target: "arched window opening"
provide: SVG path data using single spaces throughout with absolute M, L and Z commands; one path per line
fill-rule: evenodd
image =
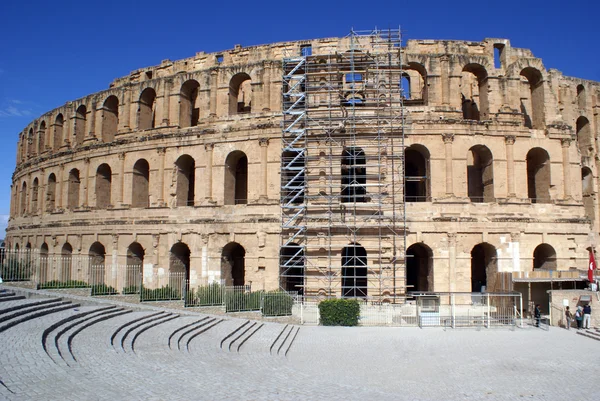
M 38 154 L 40 155 L 44 152 L 46 151 L 46 139 L 47 131 L 46 122 L 42 121 L 39 128 L 38 133 Z
M 557 261 L 556 252 L 552 246 L 544 243 L 537 246 L 534 251 L 533 256 L 533 270 L 557 270 Z
M 104 163 L 99 166 L 96 173 L 95 189 L 96 195 L 96 207 L 105 209 L 111 205 L 112 170 L 108 164 Z
M 119 101 L 117 97 L 111 94 L 105 101 L 103 105 L 102 120 L 102 139 L 104 143 L 113 142 L 118 129 L 119 105 Z
M 465 66 L 461 74 L 461 93 L 463 118 L 476 121 L 489 119 L 488 86 L 488 74 L 484 67 L 478 64 L 472 63 Z
M 230 81 L 229 88 L 229 115 L 250 113 L 252 108 L 252 92 L 251 79 L 249 75 L 245 73 L 239 73 L 234 75 Z
M 36 152 L 35 142 L 35 137 L 34 135 L 33 128 L 30 128 L 28 132 L 28 140 L 27 144 L 28 148 L 28 157 L 30 157 L 34 156 Z
M 497 253 L 496 249 L 493 245 L 486 243 L 481 243 L 474 247 L 471 252 L 471 292 L 495 292 L 495 285 L 497 269 Z
M 31 208 L 32 214 L 37 214 L 38 206 L 38 201 L 39 181 L 37 177 L 33 181 L 32 185 L 31 204 Z
M 105 281 L 105 259 L 106 253 L 104 245 L 99 242 L 94 242 L 90 247 L 88 253 L 90 265 L 90 271 L 91 285 L 102 285 Z
M 504 52 L 505 48 L 505 45 L 501 43 L 495 43 L 494 46 L 494 67 L 495 69 L 499 69 L 503 67 L 504 62 L 505 58 Z
M 526 158 L 527 164 L 528 196 L 532 203 L 548 203 L 551 201 L 550 196 L 550 185 L 551 181 L 550 172 L 550 159 L 548 154 L 543 148 L 533 148 L 528 153 Z
M 406 149 L 404 154 L 405 194 L 406 202 L 424 202 L 431 201 L 430 196 L 430 184 L 429 163 L 430 155 L 428 150 L 424 147 L 420 145 L 412 145 Z
M 175 166 L 177 171 L 176 186 L 176 206 L 194 206 L 195 188 L 195 161 L 190 155 L 182 155 L 176 161 Z
M 55 121 L 54 128 L 53 148 L 54 150 L 58 150 L 62 146 L 63 140 L 63 133 L 64 119 L 62 114 L 58 114 Z
M 433 291 L 433 279 L 432 252 L 430 248 L 424 244 L 418 243 L 410 246 L 406 252 L 406 291 L 419 292 L 424 292 Z
M 149 207 L 149 163 L 144 159 L 140 159 L 134 164 L 132 182 L 132 200 L 131 207 L 144 208 Z
M 368 292 L 367 275 L 367 253 L 365 249 L 357 243 L 354 243 L 342 249 L 342 297 L 366 297 Z
M 199 109 L 197 103 L 199 84 L 196 80 L 188 80 L 182 85 L 180 93 L 180 126 L 181 128 L 197 126 L 199 119 Z
M 591 157 L 594 152 L 594 141 L 593 136 L 588 119 L 582 116 L 577 119 L 576 124 L 576 135 L 577 145 L 580 153 L 582 157 Z
M 85 137 L 86 121 L 87 115 L 87 111 L 86 106 L 82 105 L 77 108 L 75 116 L 75 137 L 77 145 L 83 144 Z
M 582 110 L 586 108 L 586 96 L 585 87 L 581 84 L 579 85 L 578 85 L 576 89 L 577 93 L 576 97 L 577 103 L 579 109 Z
M 125 282 L 125 287 L 126 287 L 133 292 L 132 288 L 138 288 L 140 281 L 140 276 L 143 271 L 143 267 L 145 252 L 142 246 L 137 242 L 132 242 L 127 249 L 126 263 Z
M 524 123 L 526 127 L 536 129 L 542 129 L 545 127 L 544 116 L 544 83 L 542 75 L 540 71 L 532 67 L 527 67 L 520 72 L 521 79 L 520 91 L 521 101 L 521 111 L 524 117 Z
M 72 276 L 72 252 L 73 250 L 71 245 L 67 241 L 63 246 L 61 250 L 61 259 L 60 270 L 58 275 L 59 277 L 59 281 L 70 281 Z
M 410 62 L 406 65 L 403 65 L 403 73 L 400 79 L 400 83 L 406 105 L 419 105 L 424 104 L 427 100 L 427 72 L 425 68 L 422 64 L 414 62 Z
M 366 159 L 364 151 L 360 148 L 354 147 L 350 147 L 343 151 L 341 163 L 341 202 L 354 202 L 359 203 L 366 202 Z
M 21 202 L 20 210 L 21 208 L 21 215 L 25 215 L 27 213 L 28 197 L 27 189 L 27 185 L 24 181 L 21 188 L 20 200 Z
M 221 278 L 225 280 L 225 284 L 229 286 L 241 286 L 245 285 L 245 257 L 246 251 L 241 245 L 235 242 L 230 242 L 222 249 L 221 266 Z
M 40 246 L 39 259 L 39 263 L 40 269 L 39 273 L 40 275 L 39 279 L 40 283 L 44 283 L 49 281 L 48 276 L 48 258 L 49 250 L 48 246 L 45 242 Z
M 403 73 L 402 76 L 401 81 L 401 85 L 402 95 L 404 99 L 409 100 L 411 99 L 411 84 L 410 77 L 407 73 Z
M 155 128 L 155 106 L 156 92 L 151 88 L 146 88 L 142 93 L 139 100 L 138 107 L 138 130 L 145 130 Z
M 280 274 L 282 281 L 282 287 L 287 291 L 292 292 L 296 292 L 300 295 L 304 294 L 305 265 L 304 248 L 294 243 L 288 245 L 281 248 L 280 253 Z
M 53 172 L 49 176 L 47 185 L 46 204 L 46 209 L 48 212 L 52 212 L 55 208 L 56 186 L 56 177 Z
M 594 198 L 593 175 L 591 170 L 587 167 L 583 167 L 581 170 L 582 180 L 582 191 L 584 207 L 586 217 L 590 220 L 590 224 L 593 226 L 595 220 L 594 203 Z
M 169 286 L 178 292 L 182 291 L 186 280 L 189 280 L 190 268 L 190 257 L 191 253 L 188 245 L 182 242 L 178 242 L 171 247 L 169 261 Z
M 493 158 L 490 150 L 485 145 L 476 145 L 470 149 L 467 159 L 467 168 L 468 196 L 472 202 L 494 202 L 493 162 Z
M 230 205 L 247 204 L 248 198 L 248 160 L 246 155 L 240 151 L 234 151 L 227 156 L 225 164 L 225 177 L 224 200 L 224 205 Z
M 80 179 L 79 170 L 73 169 L 69 172 L 68 187 L 67 208 L 71 210 L 75 209 L 75 208 L 79 207 L 80 183 Z
M 283 167 L 282 176 L 283 185 L 282 192 L 282 196 L 283 204 L 300 204 L 304 203 L 305 189 L 306 185 L 305 180 L 305 166 L 306 160 L 304 150 L 299 149 L 292 151 L 285 151 L 282 155 L 282 163 Z

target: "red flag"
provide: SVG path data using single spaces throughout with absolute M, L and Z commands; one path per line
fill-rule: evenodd
M 596 268 L 596 264 L 593 251 L 590 248 L 589 255 L 589 260 L 588 277 L 588 281 L 593 282 L 594 280 L 594 271 Z

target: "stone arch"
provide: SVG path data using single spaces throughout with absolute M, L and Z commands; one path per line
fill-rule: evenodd
M 304 248 L 296 243 L 291 243 L 280 248 L 280 274 L 282 287 L 285 291 L 296 292 L 300 295 L 304 295 L 305 264 Z
M 530 66 L 522 69 L 520 73 L 521 81 L 520 91 L 521 101 L 521 111 L 524 117 L 524 123 L 526 127 L 536 129 L 542 129 L 545 127 L 544 104 L 544 79 L 541 71 L 536 68 Z
M 538 269 L 543 270 L 557 270 L 557 261 L 556 252 L 554 248 L 550 245 L 546 243 L 542 243 L 535 248 L 533 254 L 533 269 L 536 270 Z
M 104 245 L 96 240 L 90 247 L 88 252 L 90 267 L 90 271 L 91 285 L 99 285 L 105 283 L 105 263 L 106 251 Z
M 30 159 L 35 153 L 35 140 L 33 128 L 30 128 L 28 132 L 28 138 L 27 142 L 28 150 L 27 154 Z
M 195 159 L 186 154 L 179 157 L 175 163 L 175 167 L 177 171 L 176 184 L 176 206 L 194 206 L 195 188 Z
M 238 73 L 232 77 L 229 83 L 229 90 L 228 94 L 229 98 L 229 115 L 250 113 L 252 109 L 252 81 L 250 76 L 246 73 Z
M 578 107 L 580 110 L 584 110 L 586 107 L 586 93 L 584 85 L 580 84 L 576 86 L 576 100 Z
M 71 210 L 75 209 L 75 208 L 79 207 L 80 183 L 80 175 L 79 170 L 75 168 L 69 171 L 68 185 L 67 208 Z
M 23 182 L 21 187 L 20 202 L 20 207 L 21 215 L 25 215 L 27 212 L 28 204 L 28 200 L 27 183 Z
M 244 152 L 237 150 L 230 153 L 227 157 L 225 163 L 224 201 L 225 205 L 247 204 L 248 200 L 248 158 Z
M 245 259 L 246 251 L 238 242 L 230 242 L 224 247 L 223 247 L 221 259 L 221 278 L 225 280 L 225 284 L 229 286 L 240 286 L 245 285 Z
M 360 147 L 348 147 L 343 150 L 341 162 L 341 203 L 354 202 L 359 203 L 366 202 L 366 161 L 365 152 Z
M 155 105 L 156 93 L 153 88 L 148 87 L 142 91 L 139 99 L 137 112 L 138 130 L 145 130 L 155 128 Z
M 488 84 L 488 74 L 486 69 L 481 64 L 473 63 L 469 63 L 463 67 L 461 74 L 461 93 L 463 118 L 471 120 L 484 120 L 489 119 Z
M 45 241 L 40 247 L 39 256 L 39 267 L 40 265 L 39 272 L 40 276 L 39 279 L 40 283 L 44 283 L 48 281 L 48 260 L 49 250 L 48 246 Z
M 133 242 L 128 246 L 126 256 L 125 288 L 126 286 L 130 289 L 133 287 L 138 287 L 140 280 L 140 276 L 143 272 L 143 268 L 145 253 L 145 251 L 141 245 L 137 242 Z
M 497 251 L 495 247 L 488 243 L 481 243 L 473 246 L 471 253 L 471 292 L 494 292 L 497 270 Z
M 56 177 L 54 173 L 51 173 L 48 178 L 47 186 L 46 201 L 46 209 L 49 213 L 50 212 L 54 210 L 56 206 L 55 204 L 56 192 Z
M 118 130 L 119 110 L 119 99 L 114 95 L 110 95 L 105 101 L 102 108 L 102 141 L 106 143 L 113 142 Z
M 418 144 L 414 144 L 405 149 L 404 155 L 405 193 L 406 202 L 424 202 L 431 201 L 430 178 L 430 152 L 425 146 Z
M 97 208 L 108 208 L 111 204 L 112 173 L 111 169 L 109 165 L 103 162 L 97 169 L 95 183 L 96 205 Z
M 593 173 L 589 167 L 582 167 L 581 171 L 582 181 L 582 192 L 584 208 L 586 217 L 590 220 L 590 223 L 593 228 L 595 219 L 594 202 L 594 184 Z
M 53 148 L 55 150 L 59 150 L 62 145 L 63 141 L 63 135 L 64 119 L 63 115 L 59 113 L 56 118 L 55 121 L 54 127 Z
M 66 242 L 61 249 L 61 261 L 60 270 L 58 275 L 60 281 L 67 281 L 71 280 L 72 274 L 72 257 L 73 249 L 70 243 Z
M 401 82 L 408 85 L 408 93 L 405 92 L 405 99 L 408 100 L 407 104 L 418 102 L 427 102 L 427 71 L 424 65 L 419 62 L 409 62 L 403 66 L 403 75 L 401 78 Z
M 341 261 L 342 267 L 342 297 L 366 297 L 368 293 L 367 264 L 367 250 L 358 243 L 352 243 L 342 249 Z
M 145 208 L 149 207 L 149 174 L 150 170 L 148 162 L 144 159 L 140 159 L 133 165 L 132 184 L 132 198 L 131 205 L 132 207 Z
M 38 147 L 38 155 L 41 155 L 44 151 L 45 153 L 47 130 L 46 122 L 42 121 L 40 124 L 38 131 L 38 139 L 37 143 Z
M 580 153 L 582 157 L 589 157 L 593 155 L 594 151 L 594 141 L 592 131 L 590 127 L 589 121 L 585 116 L 580 116 L 576 121 L 576 135 L 577 145 Z
M 434 285 L 433 280 L 434 276 L 433 271 L 433 253 L 430 247 L 422 243 L 416 243 L 407 248 L 406 254 L 406 291 L 423 292 L 434 291 Z
M 87 114 L 87 109 L 85 105 L 81 105 L 76 109 L 75 118 L 75 135 L 76 145 L 82 145 L 85 139 L 85 134 Z
M 533 148 L 528 152 L 526 157 L 527 167 L 528 196 L 532 203 L 548 203 L 551 201 L 550 194 L 551 173 L 550 166 L 550 158 L 547 151 L 539 147 L 537 148 Z
M 32 184 L 31 195 L 31 210 L 32 214 L 37 214 L 38 208 L 39 183 L 39 181 L 37 177 L 33 180 Z
M 484 145 L 475 145 L 469 149 L 467 157 L 467 172 L 468 194 L 471 202 L 494 202 L 493 160 L 492 152 Z
M 188 245 L 182 242 L 178 242 L 171 247 L 169 258 L 169 286 L 177 291 L 181 291 L 186 280 L 189 280 L 190 270 L 190 258 L 191 252 Z
M 180 120 L 179 125 L 181 128 L 197 126 L 199 119 L 199 110 L 197 98 L 198 97 L 199 85 L 198 81 L 191 79 L 184 82 L 181 87 L 180 94 L 180 114 L 179 118 Z

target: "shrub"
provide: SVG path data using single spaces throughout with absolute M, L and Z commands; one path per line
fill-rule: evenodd
M 104 284 L 97 284 L 92 286 L 91 289 L 91 296 L 98 295 L 114 295 L 118 293 L 116 289 L 113 287 L 103 283 Z
M 140 292 L 139 287 L 136 285 L 129 285 L 131 286 L 124 287 L 122 291 L 122 294 L 125 295 L 132 294 L 136 294 Z
M 6 258 L 0 266 L 0 277 L 5 281 L 29 281 L 33 275 L 34 271 L 34 265 L 31 260 L 31 256 L 25 256 L 21 258 L 14 257 L 10 257 Z
M 357 326 L 360 313 L 360 305 L 358 301 L 354 299 L 329 299 L 331 300 L 326 300 L 319 303 L 320 320 L 320 324 L 324 326 Z
M 89 288 L 90 286 L 89 284 L 83 281 L 77 280 L 69 280 L 65 281 L 54 280 L 38 284 L 37 288 L 40 289 L 66 288 Z
M 246 292 L 243 290 L 229 290 L 225 292 L 225 300 L 226 312 L 253 311 L 257 311 L 261 309 L 261 303 L 262 295 L 265 293 L 261 291 L 257 292 Z
M 181 300 L 181 295 L 179 290 L 168 285 L 162 287 L 154 289 L 150 289 L 142 286 L 141 291 L 141 301 L 145 301 L 172 300 Z
M 203 306 L 208 306 L 223 305 L 223 297 L 224 287 L 218 283 L 213 283 L 206 286 L 199 287 L 195 290 L 191 290 L 188 297 L 189 303 L 190 305 Z
M 287 293 L 283 291 L 272 291 L 264 294 L 262 312 L 263 316 L 290 316 L 292 313 L 292 309 L 294 302 L 292 297 Z

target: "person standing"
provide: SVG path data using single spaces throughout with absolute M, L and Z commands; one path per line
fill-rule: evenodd
M 535 319 L 535 326 L 539 328 L 541 316 L 541 311 L 540 306 L 538 303 L 535 307 L 534 315 Z
M 584 307 L 583 310 L 583 327 L 584 329 L 588 329 L 590 328 L 591 314 L 591 307 L 588 302 Z
M 578 306 L 575 315 L 576 322 L 577 324 L 577 328 L 578 330 L 582 328 L 583 314 L 583 312 L 581 306 Z
M 565 311 L 566 326 L 567 330 L 570 330 L 571 325 L 573 316 L 569 309 L 569 306 L 566 306 Z

